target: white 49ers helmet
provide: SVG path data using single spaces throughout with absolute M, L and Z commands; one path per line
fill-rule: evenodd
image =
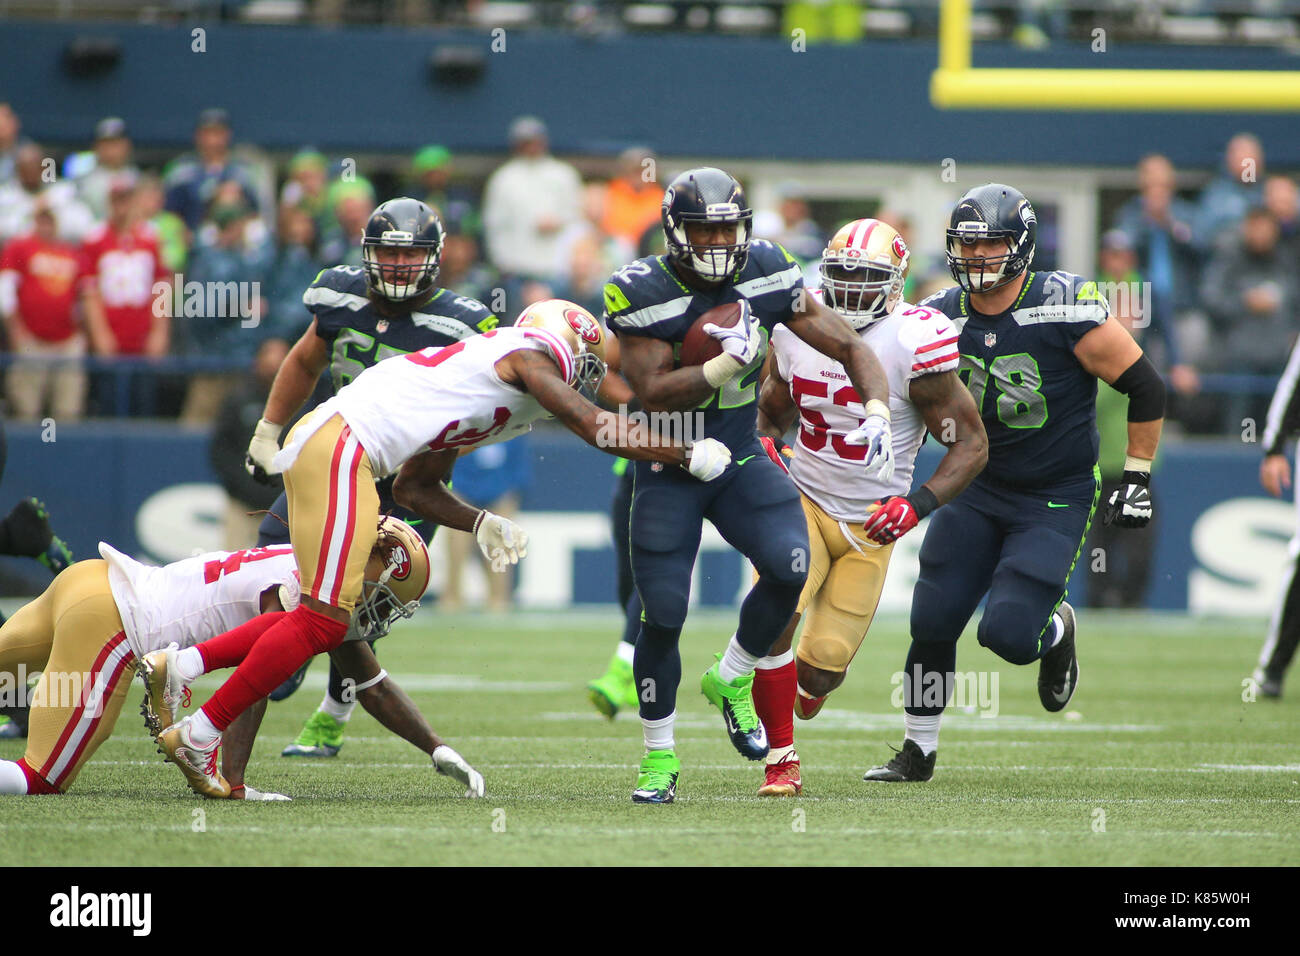
M 359 634 L 367 641 L 386 635 L 392 623 L 399 618 L 409 618 L 414 614 L 430 580 L 430 558 L 424 541 L 410 525 L 390 516 L 381 516 L 378 525 L 378 536 L 365 570 L 363 595 L 354 612 L 354 622 Z
M 832 238 L 823 252 L 820 268 L 821 286 L 826 304 L 842 316 L 857 330 L 863 330 L 890 313 L 902 296 L 910 253 L 900 234 L 892 226 L 875 219 L 859 219 L 844 225 Z
M 560 299 L 552 299 L 535 303 L 524 310 L 514 323 L 515 327 L 539 329 L 550 335 L 544 339 L 571 385 L 592 401 L 606 373 L 606 333 L 598 320 L 588 311 L 575 303 Z M 558 339 L 568 350 L 568 355 L 556 354 L 558 350 L 551 339 Z

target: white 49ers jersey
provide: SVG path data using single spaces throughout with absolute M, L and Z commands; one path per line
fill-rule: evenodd
M 306 440 L 336 413 L 343 417 L 365 450 L 376 478 L 394 473 L 406 460 L 423 451 L 473 447 L 505 441 L 531 429 L 532 423 L 548 414 L 526 390 L 504 383 L 495 370 L 496 361 L 519 349 L 536 349 L 554 357 L 566 381 L 572 380 L 574 361 L 570 348 L 547 329 L 509 327 L 483 333 L 442 348 L 430 348 L 386 359 L 367 369 L 317 409 L 295 431 L 291 442 L 274 457 L 275 467 L 288 469 Z
M 230 630 L 261 614 L 260 597 L 268 588 L 282 586 L 281 599 L 288 611 L 297 606 L 300 593 L 296 562 L 290 544 L 232 552 L 207 553 L 159 567 L 144 565 L 101 541 L 98 551 L 109 565 L 109 585 L 123 623 L 126 636 L 137 658 L 174 642 L 184 649 Z
M 924 418 L 910 400 L 909 382 L 922 375 L 958 369 L 958 330 L 944 314 L 929 308 L 900 302 L 891 313 L 859 334 L 883 365 L 889 381 L 892 443 L 896 464 L 894 475 L 888 483 L 867 477 L 864 470 L 865 446 L 848 444 L 843 438 L 865 420 L 864 406 L 842 365 L 809 346 L 783 326 L 778 326 L 771 339 L 780 376 L 786 381 L 799 412 L 799 432 L 789 470 L 798 488 L 830 515 L 839 520 L 861 522 L 867 518 L 867 506 L 879 498 L 910 492 L 916 456 L 925 432 Z

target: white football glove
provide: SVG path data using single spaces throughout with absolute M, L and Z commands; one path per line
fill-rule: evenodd
M 264 419 L 259 420 L 247 451 L 245 465 L 247 472 L 259 481 L 269 484 L 269 476 L 280 472 L 273 465 L 273 458 L 280 451 L 279 438 L 283 426 Z
M 480 798 L 484 796 L 485 790 L 484 780 L 481 774 L 470 766 L 455 750 L 444 744 L 435 749 L 432 755 L 433 765 L 438 773 L 451 777 L 468 786 L 464 796 L 468 798 Z
M 757 356 L 761 347 L 760 323 L 754 319 L 748 302 L 742 299 L 738 303 L 742 309 L 740 319 L 733 327 L 725 328 L 709 322 L 703 326 L 703 331 L 720 342 L 724 352 L 738 363 L 739 368 L 747 367 Z
M 510 566 L 518 563 L 519 559 L 526 556 L 528 536 L 521 526 L 483 509 L 475 522 L 473 530 L 481 550 L 490 563 L 492 571 L 503 574 Z
M 895 463 L 892 446 L 892 435 L 890 421 L 882 415 L 870 414 L 859 427 L 848 433 L 844 439 L 847 444 L 868 446 L 864 462 L 867 476 L 886 483 L 892 478 L 895 468 Z
M 247 800 L 268 801 L 291 801 L 291 798 L 283 794 L 260 791 L 250 786 L 245 785 L 243 799 Z
M 731 461 L 731 452 L 725 444 L 713 438 L 705 438 L 691 444 L 687 452 L 687 468 L 691 475 L 702 481 L 707 482 L 715 479 L 723 473 Z

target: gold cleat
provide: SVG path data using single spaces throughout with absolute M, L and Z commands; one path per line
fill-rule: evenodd
M 173 725 L 169 726 L 158 735 L 157 742 L 166 759 L 176 764 L 184 775 L 193 791 L 203 796 L 216 799 L 230 798 L 231 787 L 217 768 L 217 759 L 220 743 L 220 736 L 204 748 L 193 743 L 190 733 L 194 716 L 190 716 Z
M 173 643 L 164 648 L 145 655 L 137 665 L 137 671 L 145 687 L 145 696 L 141 710 L 147 729 L 156 742 L 162 730 L 172 725 L 176 720 L 177 711 L 189 706 L 190 690 L 175 675 L 175 656 L 179 648 L 177 644 Z

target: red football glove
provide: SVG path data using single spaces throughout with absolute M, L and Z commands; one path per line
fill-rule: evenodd
M 766 436 L 760 436 L 760 442 L 768 457 L 784 471 L 788 474 L 788 467 L 785 460 L 793 457 L 793 450 L 783 442 L 778 445 L 774 439 Z
M 912 496 L 892 495 L 876 502 L 877 508 L 868 517 L 863 526 L 867 537 L 878 544 L 889 544 L 917 526 L 920 520 L 937 506 L 937 501 L 927 489 L 922 488 L 916 497 L 925 501 L 914 501 Z

